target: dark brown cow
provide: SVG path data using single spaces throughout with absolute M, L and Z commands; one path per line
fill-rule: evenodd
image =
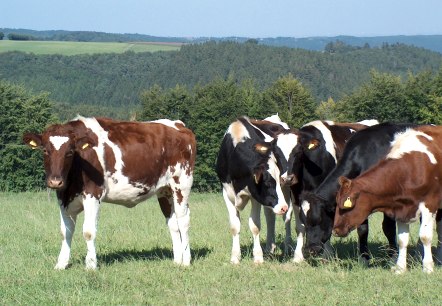
M 188 199 L 193 180 L 193 173 L 196 151 L 196 144 L 194 135 L 181 121 L 161 120 L 146 123 L 115 121 L 110 119 L 79 117 L 70 122 L 51 126 L 41 134 L 28 133 L 24 135 L 24 142 L 33 148 L 39 148 L 43 151 L 47 186 L 56 190 L 61 212 L 61 230 L 63 238 L 60 254 L 55 269 L 65 269 L 69 261 L 72 237 L 74 232 L 77 215 L 84 210 L 83 235 L 87 244 L 86 269 L 96 269 L 97 261 L 94 241 L 96 237 L 98 217 L 101 201 L 132 207 L 156 194 L 172 237 L 174 258 L 174 262 L 189 266 L 191 258 L 188 233 L 190 217 Z
M 419 235 L 424 247 L 423 272 L 432 273 L 434 265 L 431 252 L 431 246 L 433 231 L 433 227 L 437 211 L 441 208 L 442 194 L 442 126 L 423 126 L 407 130 L 396 137 L 392 143 L 390 151 L 385 159 L 355 179 L 351 180 L 340 176 L 340 189 L 337 196 L 338 207 L 336 211 L 333 231 L 335 235 L 345 236 L 352 230 L 361 224 L 372 212 L 380 211 L 395 219 L 398 225 L 399 251 L 398 259 L 394 269 L 396 273 L 403 273 L 406 269 L 406 257 L 409 238 L 409 223 L 418 220 L 421 216 L 421 225 Z M 437 226 L 439 239 L 442 237 L 442 224 L 438 219 Z M 440 239 L 436 256 L 439 262 L 442 258 Z

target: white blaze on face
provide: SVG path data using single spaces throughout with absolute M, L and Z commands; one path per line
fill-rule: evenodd
M 297 144 L 298 140 L 298 135 L 291 133 L 287 134 L 281 134 L 277 136 L 277 145 L 281 150 L 287 162 L 288 162 L 291 153 Z M 287 177 L 287 173 L 288 169 L 283 169 L 286 171 L 280 176 L 284 177 Z
M 331 132 L 324 124 L 323 122 L 319 121 L 315 121 L 308 123 L 303 126 L 312 126 L 318 129 L 321 133 L 324 139 L 325 143 L 326 150 L 329 152 L 336 162 L 337 162 L 335 146 Z M 326 121 L 327 124 L 331 125 L 335 124 L 331 121 Z
M 434 140 L 432 137 L 422 132 L 411 129 L 407 129 L 405 132 L 397 134 L 391 144 L 391 148 L 387 158 L 396 159 L 401 158 L 404 154 L 414 152 L 420 152 L 426 154 L 432 164 L 437 164 L 437 161 L 433 153 L 429 151 L 427 146 L 419 140 L 418 136 L 424 137 L 430 141 Z
M 69 141 L 69 138 L 65 136 L 51 136 L 50 135 L 49 140 L 52 144 L 56 150 L 59 150 L 63 144 Z
M 284 207 L 288 210 L 288 205 L 286 201 L 281 187 L 280 174 L 279 168 L 278 168 L 276 159 L 273 153 L 271 153 L 269 157 L 268 163 L 269 167 L 268 171 L 273 178 L 276 182 L 276 191 L 278 199 L 278 201 L 277 205 L 273 209 L 275 213 L 280 214 L 281 214 L 281 208 Z

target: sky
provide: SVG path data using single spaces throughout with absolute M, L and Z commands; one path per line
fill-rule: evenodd
M 235 36 L 256 38 L 275 37 L 301 37 L 346 35 L 357 36 L 414 35 L 442 34 L 442 0 L 223 0 L 43 0 L 11 0 L 2 5 L 0 16 L 0 28 L 17 28 L 39 30 L 95 31 L 113 33 L 134 33 L 170 37 L 222 37 Z

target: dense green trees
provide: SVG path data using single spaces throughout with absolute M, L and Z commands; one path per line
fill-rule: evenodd
M 315 100 L 326 100 L 330 97 L 336 100 L 350 93 L 370 79 L 369 69 L 375 69 L 381 73 L 392 73 L 406 78 L 408 72 L 415 73 L 424 70 L 437 70 L 442 62 L 442 54 L 404 45 L 392 45 L 382 48 L 351 48 L 345 52 L 328 53 L 278 47 L 269 47 L 254 43 L 216 42 L 183 46 L 180 51 L 148 53 L 101 54 L 72 56 L 46 55 L 39 56 L 15 52 L 0 53 L 0 76 L 8 81 L 21 84 L 38 92 L 49 91 L 51 100 L 77 105 L 88 105 L 134 109 L 138 106 L 140 93 L 156 84 L 163 88 L 173 88 L 178 84 L 189 89 L 197 85 L 205 85 L 218 78 L 224 79 L 231 77 L 240 83 L 244 81 L 253 80 L 254 87 L 262 91 L 280 77 L 291 75 L 309 91 Z
M 322 102 L 316 110 L 316 114 L 321 118 L 327 117 L 339 121 L 357 121 L 365 119 L 377 119 L 381 121 L 424 123 L 442 124 L 441 116 L 442 110 L 441 97 L 442 99 L 442 65 L 438 74 L 434 75 L 430 72 L 426 71 L 415 75 L 409 73 L 405 81 L 400 77 L 392 74 L 380 73 L 376 71 L 371 71 L 371 79 L 365 84 L 351 94 L 346 96 L 336 103 L 331 98 L 326 102 Z
M 44 186 L 43 182 L 44 174 L 42 164 L 41 152 L 34 152 L 22 143 L 22 136 L 24 132 L 33 131 L 41 131 L 47 124 L 55 121 L 52 111 L 51 104 L 47 94 L 32 95 L 22 87 L 10 84 L 0 80 L 0 107 L 1 111 L 0 120 L 0 190 L 19 191 L 36 189 Z

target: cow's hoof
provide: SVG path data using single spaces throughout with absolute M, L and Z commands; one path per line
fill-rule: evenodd
M 403 267 L 401 267 L 397 265 L 396 265 L 391 268 L 392 272 L 398 275 L 403 274 L 407 271 L 407 269 Z
M 232 257 L 230 261 L 231 263 L 231 264 L 235 265 L 239 265 L 240 261 L 237 257 Z

